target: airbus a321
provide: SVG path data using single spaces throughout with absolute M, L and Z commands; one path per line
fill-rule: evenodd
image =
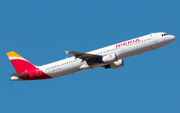
M 139 54 L 159 48 L 169 44 L 175 40 L 175 36 L 167 34 L 168 33 L 163 32 L 159 32 L 157 33 L 153 33 L 140 37 L 129 40 L 112 45 L 102 48 L 85 53 L 74 51 L 67 51 L 65 52 L 73 55 L 73 57 L 68 58 L 48 64 L 41 66 L 36 66 L 31 63 L 13 51 L 6 53 L 10 60 L 16 71 L 16 73 L 12 73 L 12 78 L 11 76 L 10 80 L 15 81 L 36 80 L 48 79 L 60 77 L 80 71 L 93 69 L 99 67 L 104 67 L 106 70 L 107 68 L 116 69 L 121 67 L 125 65 L 124 64 L 123 59 L 131 56 Z

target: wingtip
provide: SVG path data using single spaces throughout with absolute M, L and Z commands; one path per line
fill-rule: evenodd
M 65 49 L 66 54 L 70 53 L 68 52 L 70 51 L 66 51 Z

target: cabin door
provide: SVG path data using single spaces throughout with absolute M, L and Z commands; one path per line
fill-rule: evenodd
M 37 69 L 36 71 L 38 76 L 41 76 L 42 74 L 41 70 Z
M 152 34 L 153 40 L 153 42 L 158 42 L 158 38 L 154 35 L 156 34 Z
M 120 47 L 121 51 L 121 52 L 125 52 L 125 45 L 124 45 Z

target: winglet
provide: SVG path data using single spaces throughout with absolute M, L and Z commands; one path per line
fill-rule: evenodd
M 69 52 L 69 51 L 65 51 L 67 55 Z

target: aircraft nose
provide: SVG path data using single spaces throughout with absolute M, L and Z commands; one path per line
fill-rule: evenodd
M 167 38 L 172 42 L 175 40 L 175 36 L 171 35 Z

